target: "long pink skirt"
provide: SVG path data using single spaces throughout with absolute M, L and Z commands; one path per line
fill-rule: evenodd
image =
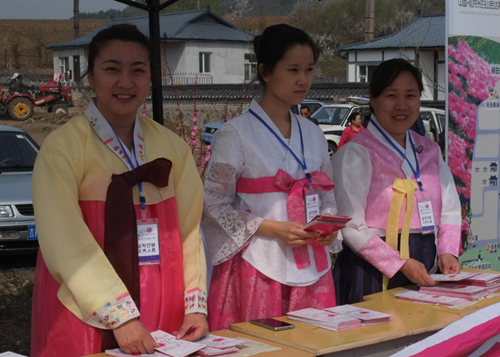
M 160 265 L 145 266 L 140 267 L 141 309 L 140 320 L 151 332 L 160 329 L 170 333 L 179 329 L 182 324 L 184 316 L 184 280 L 182 258 L 182 240 L 179 231 L 175 197 L 157 204 L 146 206 L 148 217 L 157 217 L 159 221 L 160 243 Z M 46 266 L 39 250 L 35 279 L 35 287 L 33 295 L 31 357 L 77 357 L 101 352 L 101 340 L 102 330 L 86 324 L 70 312 L 57 298 L 57 292 L 60 285 L 52 276 Z M 102 248 L 104 240 L 104 218 L 105 202 L 86 201 L 80 203 L 84 220 L 98 243 Z M 140 206 L 136 206 L 136 214 L 140 217 Z
M 229 260 L 214 267 L 210 288 L 208 302 L 208 315 L 210 331 L 228 329 L 230 324 L 261 318 L 283 316 L 288 312 L 310 307 L 320 309 L 336 306 L 335 294 L 332 274 L 329 270 L 315 283 L 309 286 L 297 287 L 284 285 L 262 274 L 242 258 L 243 250 Z

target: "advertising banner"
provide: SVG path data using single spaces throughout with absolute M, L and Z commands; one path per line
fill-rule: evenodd
M 472 267 L 484 269 L 500 270 L 500 184 L 499 180 L 500 166 L 500 1 L 448 0 L 446 9 L 447 27 L 447 65 L 448 79 L 447 106 L 449 122 L 448 133 L 448 163 L 455 180 L 462 208 L 462 254 L 460 258 L 463 267 Z

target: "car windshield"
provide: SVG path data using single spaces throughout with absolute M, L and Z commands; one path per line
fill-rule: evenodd
M 340 125 L 343 121 L 350 109 L 346 107 L 323 107 L 311 115 L 311 117 L 317 120 L 319 124 Z
M 32 170 L 38 151 L 36 144 L 22 132 L 0 132 L 0 171 L 9 171 L 24 170 L 28 169 Z

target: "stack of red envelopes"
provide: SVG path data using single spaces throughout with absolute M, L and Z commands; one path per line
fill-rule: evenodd
M 315 231 L 320 232 L 320 235 L 328 235 L 345 227 L 347 222 L 351 220 L 351 217 L 343 216 L 318 215 L 317 215 L 307 224 L 303 228 L 304 230 L 309 231 Z

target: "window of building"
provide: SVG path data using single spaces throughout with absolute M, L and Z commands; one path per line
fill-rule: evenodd
M 210 73 L 211 71 L 211 52 L 200 52 L 199 55 L 199 73 Z
M 360 65 L 358 66 L 359 70 L 359 82 L 369 82 L 373 73 L 377 66 L 375 65 Z
M 69 58 L 67 57 L 59 57 L 60 69 L 59 73 L 64 73 L 68 71 L 69 69 Z
M 249 81 L 253 80 L 254 76 L 256 76 L 257 72 L 257 64 L 256 55 L 252 53 L 248 53 L 244 54 L 244 80 L 248 82 Z

